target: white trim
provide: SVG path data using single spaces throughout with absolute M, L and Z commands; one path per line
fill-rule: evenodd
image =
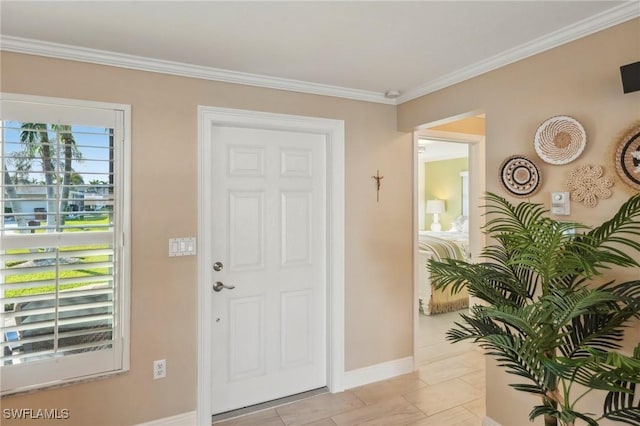
M 210 195 L 205 190 L 211 178 L 211 171 L 207 164 L 211 151 L 210 137 L 212 124 L 268 129 L 278 129 L 323 134 L 327 136 L 327 247 L 328 281 L 327 374 L 327 386 L 331 392 L 341 392 L 344 388 L 344 255 L 344 121 L 309 117 L 210 107 L 198 105 L 198 249 L 198 334 L 197 413 L 198 424 L 210 424 L 211 408 L 211 323 L 210 268 L 203 260 L 211 258 L 211 248 L 206 244 L 208 232 L 208 217 L 210 217 Z
M 124 104 L 68 98 L 50 97 L 44 96 L 13 93 L 5 92 L 0 92 L 0 99 L 5 100 L 36 103 L 39 104 L 49 104 L 75 107 L 104 109 L 111 110 L 123 110 L 126 114 L 125 128 L 125 137 L 130 137 L 130 127 L 131 121 L 130 117 L 131 113 L 131 106 L 128 104 Z M 2 46 L 0 50 L 5 50 Z
M 384 380 L 401 375 L 410 373 L 414 371 L 414 357 L 406 357 L 374 365 L 346 372 L 344 380 L 345 384 L 345 389 L 349 389 Z
M 81 47 L 12 36 L 0 35 L 0 50 L 96 64 L 194 78 L 260 87 L 336 97 L 386 104 L 395 105 L 395 99 L 387 99 L 382 93 L 303 81 L 255 74 L 189 64 L 178 62 Z
M 168 417 L 162 418 L 148 422 L 142 423 L 137 424 L 136 426 L 194 426 L 197 424 L 197 420 L 196 411 L 188 412 Z M 209 422 L 207 425 L 211 423 Z
M 408 90 L 396 99 L 398 105 L 403 103 L 472 78 L 562 45 L 640 16 L 640 8 L 637 1 L 628 1 L 618 6 L 610 9 L 546 35 L 522 44 L 431 81 L 424 84 Z
M 268 76 L 175 62 L 82 47 L 11 36 L 0 35 L 0 50 L 83 62 L 216 81 L 336 97 L 392 105 L 397 105 L 507 65 L 640 16 L 640 12 L 636 1 L 629 1 L 610 9 L 551 33 L 451 73 L 408 90 L 396 99 L 385 98 L 384 93 Z
M 491 418 L 487 416 L 485 416 L 482 421 L 482 426 L 502 426 L 502 425 Z

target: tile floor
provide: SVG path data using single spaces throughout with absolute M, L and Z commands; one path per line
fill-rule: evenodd
M 444 333 L 458 317 L 458 312 L 431 316 L 420 316 L 420 323 L 418 359 L 419 369 L 413 373 L 351 389 L 338 394 L 327 393 L 233 419 L 214 423 L 218 426 L 263 426 L 304 425 L 325 426 L 378 425 L 382 426 L 403 425 L 428 426 L 479 426 L 485 414 L 485 400 L 484 395 L 485 383 L 484 356 L 470 343 L 451 344 L 445 340 Z

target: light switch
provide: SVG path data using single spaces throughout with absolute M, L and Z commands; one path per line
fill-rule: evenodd
M 169 257 L 179 256 L 196 255 L 196 239 L 192 237 L 188 238 L 169 238 Z

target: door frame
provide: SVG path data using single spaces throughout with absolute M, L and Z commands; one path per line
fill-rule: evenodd
M 326 141 L 327 247 L 327 322 L 326 326 L 327 338 L 327 387 L 331 393 L 344 391 L 344 244 L 345 240 L 344 227 L 344 143 L 344 121 L 331 119 L 213 107 L 198 105 L 198 225 L 197 238 L 198 262 L 197 397 L 197 425 L 207 425 L 211 424 L 212 368 L 211 364 L 212 344 L 210 337 L 212 332 L 211 291 L 212 275 L 210 266 L 204 260 L 211 257 L 211 248 L 205 237 L 210 231 L 207 219 L 211 217 L 210 200 L 211 167 L 208 160 L 211 156 L 211 126 L 218 125 L 259 129 L 292 131 L 326 135 Z
M 466 143 L 469 148 L 469 200 L 479 200 L 484 193 L 486 187 L 485 146 L 486 136 L 445 131 L 429 130 L 422 127 L 414 131 L 413 152 L 413 284 L 413 350 L 414 370 L 418 369 L 419 295 L 419 280 L 420 266 L 418 261 L 419 257 L 418 236 L 419 226 L 417 193 L 418 189 L 418 147 L 420 138 L 428 138 L 459 143 Z M 469 229 L 474 231 L 469 233 L 469 245 L 472 261 L 478 261 L 481 250 L 485 245 L 485 237 L 480 229 L 484 226 L 485 220 L 482 208 L 470 209 L 469 216 Z

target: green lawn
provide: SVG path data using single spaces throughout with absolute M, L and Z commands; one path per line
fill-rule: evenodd
M 20 274 L 5 277 L 5 284 L 33 282 L 33 287 L 6 290 L 4 298 L 11 298 L 30 295 L 52 293 L 56 291 L 56 285 L 38 285 L 38 282 L 56 280 L 56 269 L 52 267 L 50 271 L 28 272 Z M 102 267 L 90 267 L 94 264 L 109 261 L 110 256 L 106 255 L 84 256 L 78 258 L 79 262 L 74 264 L 74 269 L 59 271 L 57 278 L 61 281 L 77 278 L 103 276 L 107 279 L 111 274 L 110 268 Z M 64 232 L 95 231 L 106 228 L 91 228 L 97 225 L 109 225 L 108 216 L 101 214 L 66 220 L 65 224 L 79 226 L 78 228 L 65 229 Z M 61 256 L 64 252 L 109 248 L 105 245 L 90 245 L 88 246 L 66 247 L 60 249 Z M 58 291 L 77 288 L 96 283 L 89 281 L 64 284 L 58 284 Z M 26 261 L 11 261 L 6 264 L 8 269 L 24 263 Z M 28 249 L 22 250 L 8 250 L 7 254 L 29 253 Z M 45 232 L 45 230 L 39 230 L 36 232 Z M 45 249 L 40 249 L 43 253 Z

